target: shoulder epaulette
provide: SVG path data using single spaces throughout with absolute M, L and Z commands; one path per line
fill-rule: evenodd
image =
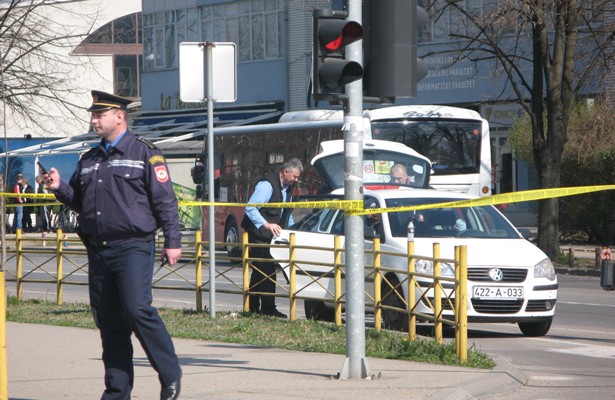
M 98 146 L 94 147 L 93 147 L 89 149 L 89 150 L 84 153 L 83 152 L 83 156 L 88 155 L 90 153 L 94 153 L 98 151 Z
M 151 142 L 146 140 L 139 136 L 138 135 L 137 140 L 143 143 L 149 147 L 151 149 L 157 149 L 157 147 L 152 143 Z

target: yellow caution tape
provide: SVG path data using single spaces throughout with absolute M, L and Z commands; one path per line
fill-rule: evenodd
M 524 191 L 500 194 L 473 199 L 409 206 L 385 208 L 374 208 L 364 209 L 362 200 L 334 200 L 279 203 L 254 203 L 250 204 L 242 203 L 194 201 L 180 201 L 178 205 L 183 206 L 247 207 L 245 206 L 275 208 L 306 208 L 339 209 L 353 215 L 366 215 L 387 212 L 397 212 L 441 208 L 460 208 L 476 206 L 503 204 L 549 199 L 609 190 L 615 190 L 615 185 L 597 185 L 588 186 L 542 189 Z M 7 197 L 12 198 L 16 197 L 55 200 L 55 194 L 34 194 L 0 193 L 0 197 Z M 62 204 L 58 202 L 48 202 L 43 203 L 27 203 L 26 206 L 45 206 Z M 7 207 L 14 207 L 24 204 L 7 204 Z
M 570 187 L 562 188 L 540 189 L 500 194 L 473 199 L 455 201 L 420 205 L 399 207 L 365 209 L 361 211 L 353 211 L 353 215 L 368 215 L 386 212 L 397 212 L 441 208 L 460 208 L 478 206 L 514 203 L 541 200 L 589 193 L 594 192 L 610 190 L 615 190 L 615 185 L 598 185 L 594 186 Z
M 44 200 L 55 200 L 55 194 L 25 193 L 0 193 L 0 197 L 13 198 L 26 198 Z M 46 206 L 61 205 L 62 203 L 55 201 L 51 202 L 47 202 L 25 203 L 18 203 L 6 204 L 6 208 L 12 208 L 20 206 L 32 207 L 41 206 Z
M 29 193 L 0 193 L 0 197 L 18 198 L 16 197 L 29 198 L 50 199 L 54 200 L 55 199 L 55 195 L 53 194 Z
M 327 200 L 325 201 L 287 202 L 273 203 L 252 203 L 248 204 L 242 203 L 220 202 L 188 201 L 180 201 L 179 206 L 213 206 L 220 207 L 224 206 L 229 207 L 245 207 L 247 206 L 261 208 L 261 207 L 274 208 L 308 208 L 339 209 L 347 211 L 358 211 L 363 210 L 363 200 Z

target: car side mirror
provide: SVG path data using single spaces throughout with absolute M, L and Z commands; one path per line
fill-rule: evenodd
M 529 229 L 525 228 L 520 228 L 522 229 L 518 229 L 518 230 L 521 234 L 523 238 L 529 241 L 532 241 L 534 237 L 534 235 Z

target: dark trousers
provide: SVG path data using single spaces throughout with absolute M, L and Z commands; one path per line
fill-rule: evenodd
M 129 243 L 108 247 L 88 247 L 90 301 L 95 322 L 100 331 L 103 351 L 102 357 L 105 369 L 105 391 L 101 399 L 129 399 L 134 380 L 133 361 L 133 350 L 131 336 L 133 332 L 142 346 L 153 368 L 158 372 L 159 380 L 163 386 L 169 385 L 179 378 L 181 371 L 171 338 L 157 311 L 152 305 L 152 279 L 154 259 L 154 241 L 143 242 L 134 241 Z
M 33 207 L 29 206 L 24 206 L 23 208 L 22 227 L 24 231 L 28 231 L 32 230 L 32 221 L 31 214 L 33 211 Z
M 276 272 L 277 262 L 264 262 L 256 261 L 252 263 L 256 267 L 252 269 L 249 286 L 251 292 L 271 293 L 271 295 L 266 295 L 252 294 L 249 296 L 250 300 L 250 312 L 261 312 L 265 313 L 276 310 L 275 299 L 273 295 L 276 290 Z M 264 258 L 273 259 L 268 248 L 250 248 L 250 258 Z

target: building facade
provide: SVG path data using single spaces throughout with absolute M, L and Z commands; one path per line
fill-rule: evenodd
M 312 58 L 312 12 L 317 8 L 343 9 L 344 0 L 96 0 L 78 0 L 61 3 L 83 10 L 84 19 L 77 21 L 68 14 L 51 13 L 53 23 L 75 26 L 82 32 L 67 55 L 82 62 L 83 70 L 69 71 L 75 80 L 68 95 L 74 104 L 88 105 L 90 89 L 95 88 L 140 100 L 143 112 L 161 115 L 205 112 L 205 104 L 183 103 L 179 95 L 179 42 L 234 42 L 237 47 L 237 106 L 256 107 L 260 104 L 274 105 L 285 111 L 305 110 L 315 106 L 309 95 Z M 535 188 L 535 180 L 528 165 L 516 160 L 507 140 L 512 121 L 523 113 L 506 81 L 497 71 L 495 64 L 458 60 L 449 53 L 460 43 L 450 38 L 467 27 L 462 14 L 449 10 L 430 21 L 419 45 L 419 53 L 428 65 L 429 73 L 418 85 L 417 98 L 398 98 L 395 104 L 445 104 L 474 109 L 490 122 L 492 147 L 494 193 Z M 83 113 L 83 121 L 68 120 L 43 134 L 58 133 L 62 137 L 88 131 L 87 113 Z M 519 216 L 518 224 L 532 224 L 532 203 L 510 206 Z M 498 0 L 466 0 L 465 6 L 478 14 L 498 4 Z M 615 83 L 615 67 L 595 88 L 595 93 L 611 93 Z M 10 130 L 16 136 L 42 134 L 15 119 Z M 613 12 L 602 15 L 606 23 L 615 19 Z M 317 107 L 324 108 L 329 105 L 321 102 Z M 594 95 L 591 88 L 585 95 Z

